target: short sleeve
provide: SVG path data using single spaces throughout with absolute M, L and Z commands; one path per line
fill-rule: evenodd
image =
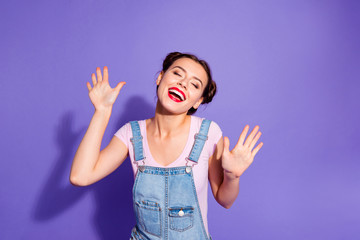
M 120 139 L 126 146 L 128 149 L 129 147 L 129 143 L 131 136 L 131 128 L 130 123 L 127 123 L 121 127 L 114 135 Z
M 216 122 L 212 121 L 209 129 L 209 139 L 212 139 L 213 140 L 216 145 L 217 143 L 220 139 L 222 135 L 222 131 L 219 126 Z
M 222 131 L 219 126 L 216 122 L 212 121 L 210 125 L 209 131 L 208 133 L 208 137 L 210 146 L 209 153 L 210 155 L 214 155 L 213 154 L 216 148 L 218 142 L 222 136 Z

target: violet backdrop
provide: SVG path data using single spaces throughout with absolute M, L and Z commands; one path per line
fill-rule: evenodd
M 216 203 L 209 188 L 209 230 L 214 239 L 300 239 L 360 239 L 360 175 L 359 150 L 360 30 L 360 1 L 175 1 L 154 0 L 118 1 L 1 1 L 0 90 L 1 117 L 0 218 L 0 239 L 128 239 L 134 220 L 131 198 L 132 176 L 129 160 L 108 177 L 88 187 L 79 188 L 71 185 L 68 180 L 72 159 L 93 114 L 93 107 L 88 97 L 86 83 L 97 67 L 108 66 L 111 86 L 122 80 L 127 82 L 115 104 L 112 116 L 104 137 L 103 146 L 107 144 L 117 129 L 130 120 L 152 117 L 155 104 L 155 80 L 163 59 L 171 51 L 191 52 L 208 61 L 218 85 L 218 93 L 212 103 L 200 109 L 196 115 L 208 118 L 218 123 L 234 147 L 245 124 L 259 125 L 264 145 L 249 168 L 240 178 L 240 195 L 229 211 Z

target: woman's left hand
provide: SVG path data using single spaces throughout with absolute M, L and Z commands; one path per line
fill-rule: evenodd
M 235 147 L 230 151 L 229 147 L 230 145 L 229 138 L 224 136 L 224 148 L 222 156 L 222 167 L 224 170 L 224 174 L 231 178 L 239 178 L 243 173 L 251 164 L 255 156 L 260 149 L 263 145 L 263 142 L 260 142 L 254 149 L 254 147 L 261 135 L 260 131 L 258 132 L 260 126 L 255 126 L 249 136 L 245 139 L 246 136 L 249 129 L 249 125 L 246 125 L 243 131 L 240 136 L 238 141 Z

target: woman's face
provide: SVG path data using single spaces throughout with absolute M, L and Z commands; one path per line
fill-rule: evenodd
M 208 81 L 207 74 L 202 65 L 191 59 L 183 57 L 177 60 L 171 65 L 165 73 L 161 72 L 157 80 L 158 89 L 157 94 L 162 107 L 169 112 L 176 114 L 186 113 L 193 106 L 196 110 L 203 100 L 202 95 Z

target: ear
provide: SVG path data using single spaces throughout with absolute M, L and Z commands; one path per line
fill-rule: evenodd
M 159 85 L 164 73 L 165 72 L 161 71 L 156 81 L 156 84 Z
M 197 109 L 201 104 L 203 100 L 203 97 L 201 97 L 195 104 L 193 107 L 195 109 Z

